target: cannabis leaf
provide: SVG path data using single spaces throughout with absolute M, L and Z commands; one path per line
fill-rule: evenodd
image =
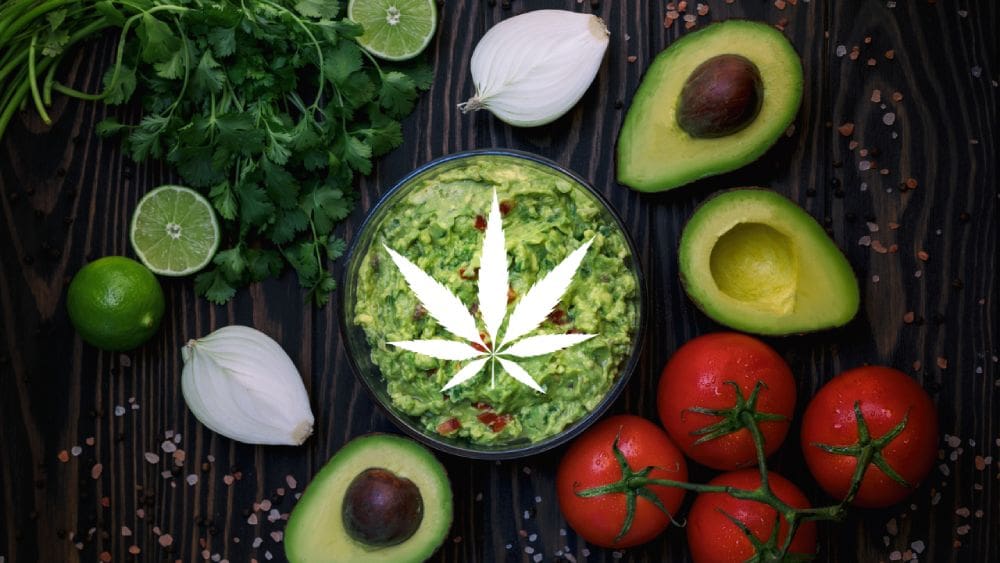
M 386 250 L 423 307 L 444 329 L 467 342 L 435 339 L 388 342 L 395 347 L 447 361 L 471 361 L 459 370 L 443 387 L 445 391 L 472 379 L 489 363 L 491 372 L 491 383 L 495 386 L 496 364 L 517 381 L 541 393 L 546 392 L 527 371 L 509 357 L 522 358 L 546 355 L 576 345 L 596 336 L 592 334 L 546 334 L 524 337 L 539 327 L 559 302 L 572 281 L 593 239 L 584 243 L 528 290 L 513 310 L 502 338 L 497 338 L 506 317 L 509 285 L 508 261 L 501 214 L 495 189 L 483 239 L 478 282 L 479 312 L 488 337 L 485 341 L 480 334 L 473 316 L 459 298 L 405 257 L 385 245 Z

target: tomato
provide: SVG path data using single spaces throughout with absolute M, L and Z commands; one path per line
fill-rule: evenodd
M 753 500 L 737 499 L 725 493 L 701 493 L 696 498 L 688 515 L 687 536 L 692 558 L 695 563 L 736 563 L 750 560 L 757 551 L 750 539 L 728 516 L 742 522 L 761 543 L 767 544 L 772 534 L 778 513 L 770 506 Z M 805 496 L 792 482 L 773 472 L 768 472 L 768 478 L 770 487 L 775 496 L 794 508 L 809 508 L 810 504 Z M 761 483 L 758 469 L 745 469 L 720 475 L 711 481 L 708 485 L 729 486 L 747 490 L 756 489 Z M 796 531 L 790 546 L 789 553 L 813 555 L 817 547 L 817 532 L 815 522 L 803 522 Z M 774 549 L 780 549 L 788 534 L 788 523 L 782 516 Z
M 837 499 L 842 499 L 847 495 L 858 460 L 854 452 L 830 453 L 818 445 L 848 447 L 859 443 L 859 427 L 854 408 L 857 401 L 872 442 L 872 448 L 881 450 L 876 456 L 876 464 L 869 465 L 853 504 L 864 507 L 886 507 L 903 500 L 930 471 L 935 461 L 938 442 L 938 422 L 936 410 L 930 397 L 914 379 L 895 369 L 884 367 L 862 367 L 842 373 L 822 387 L 806 408 L 802 424 L 801 443 L 806 461 L 811 473 L 826 492 Z M 907 485 L 903 485 L 877 465 L 882 463 L 905 481 Z M 905 419 L 905 427 L 895 437 L 892 430 Z
M 705 335 L 691 340 L 677 350 L 663 369 L 658 388 L 658 410 L 661 421 L 671 438 L 691 459 L 714 469 L 731 470 L 756 464 L 756 451 L 749 431 L 738 424 L 739 417 L 734 410 L 730 418 L 692 411 L 696 408 L 719 410 L 732 409 L 737 403 L 738 395 L 731 381 L 736 383 L 744 400 L 750 401 L 756 385 L 762 383 L 756 399 L 756 412 L 772 415 L 769 420 L 758 418 L 758 424 L 764 438 L 766 454 L 771 454 L 781 445 L 787 433 L 794 410 L 796 398 L 795 381 L 787 364 L 778 353 L 760 340 L 739 333 L 725 332 Z M 700 443 L 695 443 L 706 435 L 697 432 L 713 425 L 725 434 Z
M 640 472 L 647 467 L 655 466 L 646 477 L 682 481 L 687 479 L 687 466 L 682 454 L 659 427 L 644 418 L 630 415 L 612 416 L 599 422 L 572 443 L 560 462 L 556 478 L 556 487 L 560 508 L 570 526 L 588 542 L 605 547 L 624 548 L 650 541 L 670 525 L 670 518 L 647 498 L 636 494 L 634 519 L 627 533 L 616 539 L 623 527 L 627 512 L 627 495 L 620 492 L 585 498 L 576 494 L 588 489 L 618 482 L 623 478 L 623 471 L 613 452 L 613 445 L 620 432 L 618 447 L 627 461 L 629 471 Z M 663 486 L 646 486 L 647 490 L 656 496 L 671 514 L 676 514 L 686 492 L 680 488 Z

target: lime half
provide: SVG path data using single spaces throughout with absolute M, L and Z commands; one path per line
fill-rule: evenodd
M 433 37 L 436 27 L 436 9 L 435 0 L 351 0 L 348 6 L 348 18 L 364 27 L 364 33 L 356 39 L 360 45 L 372 54 L 386 60 L 399 61 L 413 58 L 425 49 Z
M 199 271 L 210 262 L 218 247 L 220 236 L 219 226 L 209 201 L 192 189 L 167 184 L 152 190 L 140 200 L 132 218 L 130 233 L 132 247 L 142 262 L 154 273 L 167 276 L 183 276 Z

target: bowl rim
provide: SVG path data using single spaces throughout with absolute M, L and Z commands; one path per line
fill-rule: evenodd
M 340 340 L 345 350 L 347 359 L 356 378 L 360 380 L 374 402 L 392 423 L 407 435 L 438 451 L 460 457 L 481 460 L 511 460 L 539 454 L 557 447 L 576 437 L 600 419 L 621 394 L 640 364 L 645 346 L 648 308 L 645 276 L 636 245 L 620 214 L 605 196 L 577 173 L 545 157 L 516 149 L 490 148 L 465 150 L 435 158 L 419 166 L 400 179 L 378 199 L 354 233 L 343 263 L 338 300 Z M 356 350 L 347 336 L 349 329 L 347 315 L 347 278 L 358 255 L 358 246 L 378 215 L 394 196 L 416 177 L 449 162 L 483 156 L 499 156 L 523 159 L 549 168 L 570 178 L 590 193 L 615 221 L 630 251 L 637 288 L 637 317 L 631 352 L 618 378 L 595 408 L 559 432 L 540 441 L 508 448 L 481 450 L 459 446 L 438 439 L 422 431 L 397 413 L 381 400 L 369 377 L 364 375 L 356 357 L 362 350 Z

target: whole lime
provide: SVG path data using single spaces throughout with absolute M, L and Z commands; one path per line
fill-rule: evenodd
M 121 256 L 109 256 L 93 261 L 82 268 L 73 279 L 68 288 L 67 307 L 70 319 L 80 336 L 87 342 L 99 348 L 115 351 L 128 350 L 139 346 L 151 337 L 158 328 L 165 309 L 164 296 L 159 282 L 149 269 L 137 261 Z

